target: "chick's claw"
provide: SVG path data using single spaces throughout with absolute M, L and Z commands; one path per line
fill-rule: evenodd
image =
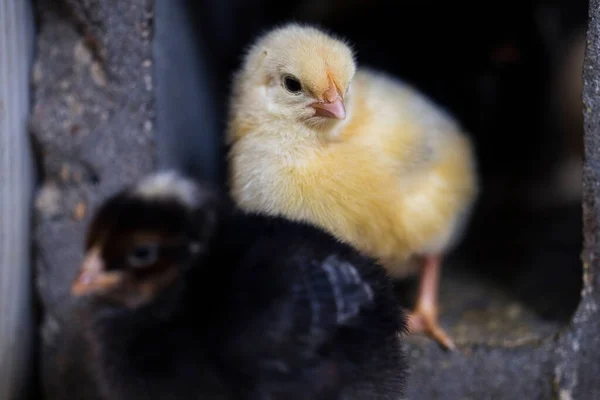
M 415 310 L 409 314 L 408 319 L 409 334 L 419 334 L 421 333 L 427 335 L 447 350 L 454 350 L 456 347 L 452 339 L 439 324 L 435 311 Z

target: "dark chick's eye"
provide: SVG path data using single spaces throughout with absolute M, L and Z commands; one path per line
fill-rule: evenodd
M 130 265 L 134 267 L 145 267 L 151 265 L 156 262 L 158 258 L 159 248 L 158 244 L 145 244 L 136 246 L 129 254 L 127 260 Z
M 296 94 L 300 93 L 302 91 L 302 87 L 300 82 L 297 78 L 288 75 L 284 77 L 283 82 L 285 88 L 290 92 Z

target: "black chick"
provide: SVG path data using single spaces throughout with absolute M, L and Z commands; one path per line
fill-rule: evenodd
M 87 295 L 91 301 L 83 305 L 87 336 L 96 352 L 95 373 L 100 389 L 107 399 L 286 399 L 382 399 L 401 398 L 408 372 L 400 338 L 406 331 L 405 315 L 399 314 L 390 280 L 383 269 L 372 260 L 313 226 L 280 218 L 246 214 L 234 208 L 229 201 L 174 173 L 157 173 L 124 190 L 105 202 L 93 218 L 86 241 L 86 258 L 71 290 L 75 296 Z

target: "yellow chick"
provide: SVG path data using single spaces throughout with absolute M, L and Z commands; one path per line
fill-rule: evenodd
M 246 210 L 311 222 L 380 261 L 395 279 L 420 272 L 420 284 L 416 306 L 408 319 L 411 332 L 425 333 L 447 348 L 454 348 L 454 342 L 438 323 L 438 286 L 442 257 L 458 242 L 478 193 L 478 183 L 474 153 L 469 140 L 453 118 L 408 85 L 382 73 L 363 68 L 357 69 L 352 49 L 345 41 L 315 27 L 293 23 L 273 29 L 260 37 L 249 49 L 239 71 L 234 75 L 227 132 L 230 171 L 229 182 L 231 194 L 238 206 Z

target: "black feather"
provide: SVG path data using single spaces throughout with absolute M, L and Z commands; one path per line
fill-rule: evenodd
M 90 339 L 97 351 L 97 378 L 108 399 L 258 399 L 262 400 L 331 399 L 379 399 L 400 398 L 404 391 L 407 367 L 398 335 L 406 332 L 406 321 L 397 306 L 391 283 L 384 269 L 372 260 L 313 226 L 280 218 L 248 214 L 223 207 L 219 212 L 211 233 L 206 236 L 206 252 L 196 259 L 180 280 L 157 296 L 151 304 L 134 311 L 99 305 L 87 311 L 92 323 L 88 330 Z M 138 204 L 158 220 L 159 216 L 177 215 L 175 203 L 169 213 L 151 203 Z M 128 226 L 126 213 L 116 225 Z M 211 210 L 203 210 L 202 215 L 209 215 Z M 103 210 L 111 210 L 108 203 Z

